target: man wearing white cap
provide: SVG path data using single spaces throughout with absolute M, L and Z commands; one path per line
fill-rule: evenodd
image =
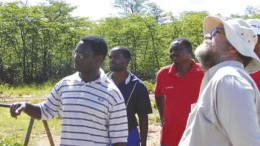
M 246 20 L 251 26 L 254 30 L 258 36 L 258 41 L 256 45 L 254 50 L 255 52 L 258 56 L 260 59 L 260 19 L 248 19 L 250 20 Z M 259 90 L 260 88 L 260 71 L 257 72 L 252 74 L 251 75 L 251 76 L 254 80 L 258 87 Z
M 205 74 L 201 85 L 199 98 L 196 105 L 192 105 L 192 110 L 188 119 L 185 131 L 179 144 L 179 146 L 260 146 L 260 95 L 257 87 L 255 83 L 248 73 L 252 73 L 258 71 L 260 68 L 260 64 L 258 56 L 254 52 L 254 48 L 257 42 L 257 35 L 247 22 L 241 19 L 234 19 L 227 21 L 215 16 L 206 16 L 203 26 L 205 39 L 204 43 L 195 50 L 195 54 L 205 71 Z

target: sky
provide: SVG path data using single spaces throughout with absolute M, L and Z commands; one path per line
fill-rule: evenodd
M 150 2 L 154 2 L 161 7 L 160 8 L 166 12 L 171 12 L 175 15 L 177 15 L 184 11 L 208 11 L 212 15 L 220 14 L 223 16 L 230 16 L 230 14 L 238 14 L 243 15 L 247 6 L 255 6 L 260 7 L 260 3 L 259 0 L 149 0 Z M 65 0 L 67 3 L 77 7 L 71 14 L 74 16 L 84 17 L 88 17 L 92 20 L 98 20 L 107 17 L 115 16 L 119 13 L 118 9 L 114 8 L 113 4 L 115 0 Z M 42 2 L 46 2 L 46 0 L 20 0 L 24 2 L 28 1 L 27 2 L 31 5 L 35 5 Z M 5 2 L 10 2 L 16 0 L 0 0 L 0 1 Z

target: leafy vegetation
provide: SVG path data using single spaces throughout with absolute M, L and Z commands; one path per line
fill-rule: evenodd
M 1 140 L 0 141 L 0 146 L 21 146 L 23 145 L 15 141 L 8 139 L 3 139 Z
M 132 54 L 133 58 L 130 64 L 130 70 L 144 80 L 155 80 L 156 73 L 161 67 L 171 63 L 168 54 L 168 48 L 171 40 L 177 37 L 184 37 L 191 40 L 194 49 L 203 41 L 202 28 L 203 19 L 209 14 L 205 11 L 195 12 L 183 12 L 178 16 L 174 16 L 170 13 L 166 13 L 154 3 L 149 2 L 149 0 L 136 1 L 128 0 L 116 0 L 114 6 L 122 10 L 123 15 L 120 17 L 112 17 L 103 19 L 96 21 L 91 21 L 87 18 L 74 17 L 69 14 L 76 8 L 60 0 L 47 0 L 46 2 L 35 6 L 30 6 L 23 2 L 0 3 L 0 76 L 0 83 L 7 83 L 13 85 L 22 84 L 43 83 L 49 80 L 55 79 L 59 79 L 73 72 L 73 60 L 72 53 L 81 36 L 92 34 L 103 36 L 108 43 L 110 48 L 114 46 L 121 45 L 129 47 Z M 254 7 L 248 7 L 245 16 L 234 15 L 231 17 L 256 18 L 260 18 L 259 9 Z M 108 71 L 107 59 L 103 65 L 105 71 Z
M 148 81 L 144 81 L 145 86 L 146 85 L 148 92 L 151 92 L 149 93 L 153 92 L 155 87 L 153 83 Z

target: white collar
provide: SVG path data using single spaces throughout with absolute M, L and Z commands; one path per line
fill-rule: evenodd
M 125 84 L 128 84 L 131 80 L 132 73 L 130 71 L 126 71 L 128 72 L 128 75 L 126 79 L 125 80 Z M 112 76 L 114 72 L 112 71 L 108 73 L 107 76 L 109 78 L 112 80 Z

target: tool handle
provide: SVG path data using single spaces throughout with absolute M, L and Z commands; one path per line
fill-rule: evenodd
M 11 104 L 6 104 L 0 103 L 0 107 L 10 108 L 11 106 Z
M 28 146 L 29 141 L 30 137 L 34 122 L 34 118 L 31 118 L 29 124 L 26 135 L 24 143 L 24 146 Z
M 48 125 L 47 121 L 43 120 L 44 127 L 46 132 L 51 146 L 55 146 L 51 133 Z

